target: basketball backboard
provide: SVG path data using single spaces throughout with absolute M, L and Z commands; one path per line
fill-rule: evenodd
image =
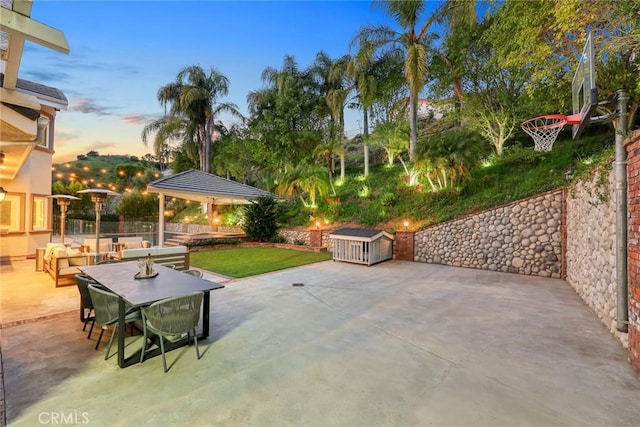
M 587 37 L 572 83 L 573 114 L 580 116 L 580 123 L 573 125 L 573 140 L 579 137 L 590 120 L 598 105 L 598 99 L 597 90 L 595 82 L 595 61 L 593 41 L 591 31 Z

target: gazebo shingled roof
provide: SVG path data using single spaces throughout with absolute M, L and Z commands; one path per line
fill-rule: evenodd
M 217 205 L 230 204 L 246 204 L 261 196 L 277 197 L 274 194 L 254 187 L 230 180 L 199 170 L 189 170 L 164 178 L 152 182 L 147 185 L 147 192 L 161 193 L 167 196 L 174 197 L 206 203 L 213 203 Z

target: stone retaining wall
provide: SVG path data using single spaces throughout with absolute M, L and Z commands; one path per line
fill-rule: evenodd
M 311 229 L 282 229 L 278 232 L 286 238 L 286 243 L 293 244 L 297 240 L 303 241 L 305 245 L 310 245 L 311 239 L 310 237 Z M 329 239 L 329 234 L 334 230 L 322 230 L 322 243 L 321 247 L 326 247 L 328 251 L 333 251 L 333 241 Z
M 165 231 L 169 232 L 178 233 L 187 233 L 191 234 L 198 233 L 210 233 L 212 229 L 211 225 L 205 224 L 165 223 Z M 241 227 L 237 226 L 217 225 L 218 232 L 225 233 L 245 233 Z
M 211 233 L 211 225 L 199 224 L 175 223 L 165 223 L 165 231 L 169 232 L 178 233 L 186 233 L 190 234 L 201 233 Z
M 431 263 L 557 278 L 561 278 L 562 268 L 562 241 L 561 224 L 563 212 L 563 200 L 562 191 L 553 191 L 433 226 L 415 233 L 414 248 L 414 261 Z
M 616 328 L 617 285 L 616 280 L 616 252 L 615 170 L 605 167 L 596 172 L 589 180 L 575 183 L 567 196 L 567 213 L 566 280 L 606 326 L 624 345 L 627 335 L 619 333 Z M 605 174 L 603 180 L 599 174 Z
M 310 245 L 310 234 L 308 230 L 281 229 L 279 232 L 286 239 L 286 243 L 295 245 L 296 241 L 303 242 L 304 245 Z

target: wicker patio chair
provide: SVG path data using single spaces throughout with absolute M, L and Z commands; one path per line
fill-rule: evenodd
M 203 273 L 199 270 L 191 269 L 187 269 L 189 270 L 185 270 L 182 272 L 191 275 L 195 277 L 201 278 L 203 277 Z
M 196 327 L 198 324 L 200 316 L 200 310 L 203 299 L 203 292 L 198 292 L 192 294 L 164 299 L 142 309 L 142 314 L 144 329 L 143 343 L 140 361 L 141 364 L 144 359 L 147 341 L 147 335 L 149 331 L 158 336 L 162 355 L 164 372 L 168 371 L 165 354 L 164 345 L 164 341 L 175 341 L 182 338 L 186 334 L 190 342 L 192 332 L 195 345 L 197 358 L 199 361 L 200 355 L 197 342 Z
M 88 288 L 94 308 L 95 316 L 95 320 L 101 327 L 101 332 L 95 347 L 96 351 L 97 350 L 104 332 L 108 326 L 113 325 L 113 331 L 105 355 L 105 360 L 108 359 L 114 336 L 116 336 L 118 324 L 118 313 L 119 297 L 111 292 L 99 288 L 89 283 Z M 129 323 L 142 318 L 138 308 L 132 308 L 131 305 L 125 302 L 125 322 Z

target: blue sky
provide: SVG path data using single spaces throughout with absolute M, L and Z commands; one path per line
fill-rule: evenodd
M 371 8 L 371 1 L 74 1 L 34 0 L 31 17 L 64 32 L 70 46 L 70 54 L 66 55 L 26 42 L 18 77 L 61 89 L 69 100 L 69 109 L 58 113 L 56 121 L 56 145 L 55 162 L 74 160 L 76 156 L 94 150 L 102 154 L 125 154 L 141 156 L 152 151 L 152 147 L 144 147 L 140 137 L 144 125 L 162 113 L 156 95 L 160 87 L 174 80 L 179 69 L 197 63 L 205 69 L 214 67 L 230 79 L 230 94 L 222 100 L 237 104 L 243 114 L 247 114 L 246 97 L 249 92 L 261 88 L 260 74 L 267 67 L 280 68 L 285 54 L 294 55 L 301 69 L 310 65 L 321 49 L 334 59 L 347 53 L 350 41 L 362 25 L 392 23 L 380 8 Z M 351 136 L 359 132 L 359 112 L 346 112 L 346 131 Z

